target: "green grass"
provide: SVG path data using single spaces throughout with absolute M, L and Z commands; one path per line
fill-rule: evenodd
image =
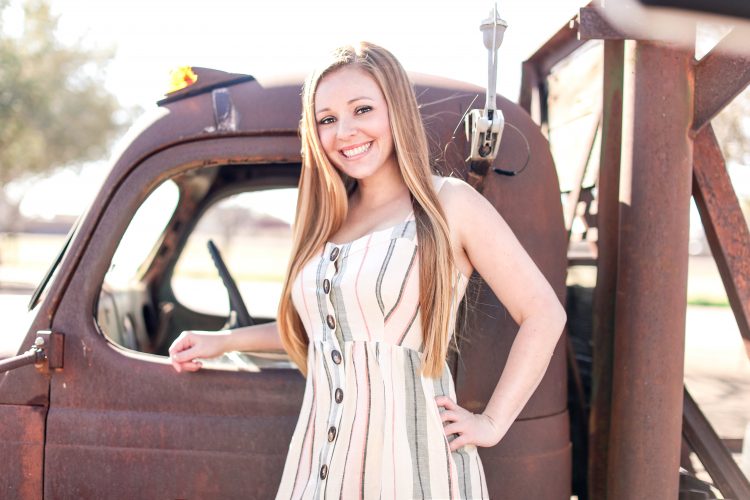
M 695 306 L 725 307 L 730 307 L 730 305 L 727 298 L 702 296 L 700 295 L 696 295 L 694 296 L 689 296 L 687 301 L 688 305 Z

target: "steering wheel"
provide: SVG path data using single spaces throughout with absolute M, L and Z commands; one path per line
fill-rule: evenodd
M 256 323 L 249 313 L 237 286 L 235 281 L 232 277 L 217 247 L 213 241 L 209 239 L 207 243 L 208 249 L 214 264 L 220 276 L 229 296 L 230 312 L 225 329 L 229 329 L 247 326 L 251 326 Z

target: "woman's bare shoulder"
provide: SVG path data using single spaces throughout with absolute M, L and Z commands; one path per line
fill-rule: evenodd
M 497 231 L 499 227 L 506 225 L 502 217 L 486 198 L 464 180 L 454 177 L 446 177 L 442 180 L 438 179 L 442 184 L 442 188 L 438 193 L 438 197 L 451 230 L 458 238 L 462 246 L 466 246 L 470 240 L 483 237 L 487 231 Z
M 448 176 L 444 177 L 433 175 L 433 181 L 438 191 L 438 197 L 445 212 L 447 217 L 451 218 L 451 216 L 464 211 L 483 198 L 477 191 L 462 179 Z

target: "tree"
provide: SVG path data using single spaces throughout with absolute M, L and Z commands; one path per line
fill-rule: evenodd
M 84 48 L 79 44 L 68 46 L 55 39 L 58 20 L 51 12 L 47 0 L 25 0 L 23 29 L 20 35 L 10 37 L 2 23 L 2 14 L 8 7 L 8 0 L 0 0 L 0 186 L 25 176 L 47 172 L 53 169 L 100 158 L 106 154 L 112 141 L 127 124 L 118 122 L 119 103 L 104 87 L 105 68 L 112 57 L 111 51 L 96 51 Z M 121 121 L 127 114 L 119 113 Z

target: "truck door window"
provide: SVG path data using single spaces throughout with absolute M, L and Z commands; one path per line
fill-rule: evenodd
M 124 286 L 135 278 L 143 265 L 148 263 L 148 258 L 155 248 L 177 205 L 179 195 L 177 186 L 173 181 L 167 180 L 151 193 L 139 208 L 127 228 L 113 257 L 111 265 L 105 277 L 106 283 L 116 286 Z
M 149 338 L 143 316 L 144 305 L 148 303 L 144 284 L 140 282 L 141 274 L 146 268 L 151 259 L 174 212 L 179 198 L 179 189 L 173 181 L 167 180 L 151 193 L 138 209 L 129 224 L 119 243 L 109 268 L 105 276 L 97 308 L 97 322 L 101 330 L 111 341 L 130 349 L 142 351 L 147 349 Z
M 273 188 L 248 191 L 223 198 L 206 210 L 198 222 L 179 258 L 171 282 L 174 297 L 184 307 L 197 313 L 225 317 L 229 314 L 228 296 L 207 249 L 207 241 L 214 240 L 229 271 L 236 282 L 250 315 L 257 319 L 275 319 L 291 246 L 291 225 L 296 210 L 297 188 Z

